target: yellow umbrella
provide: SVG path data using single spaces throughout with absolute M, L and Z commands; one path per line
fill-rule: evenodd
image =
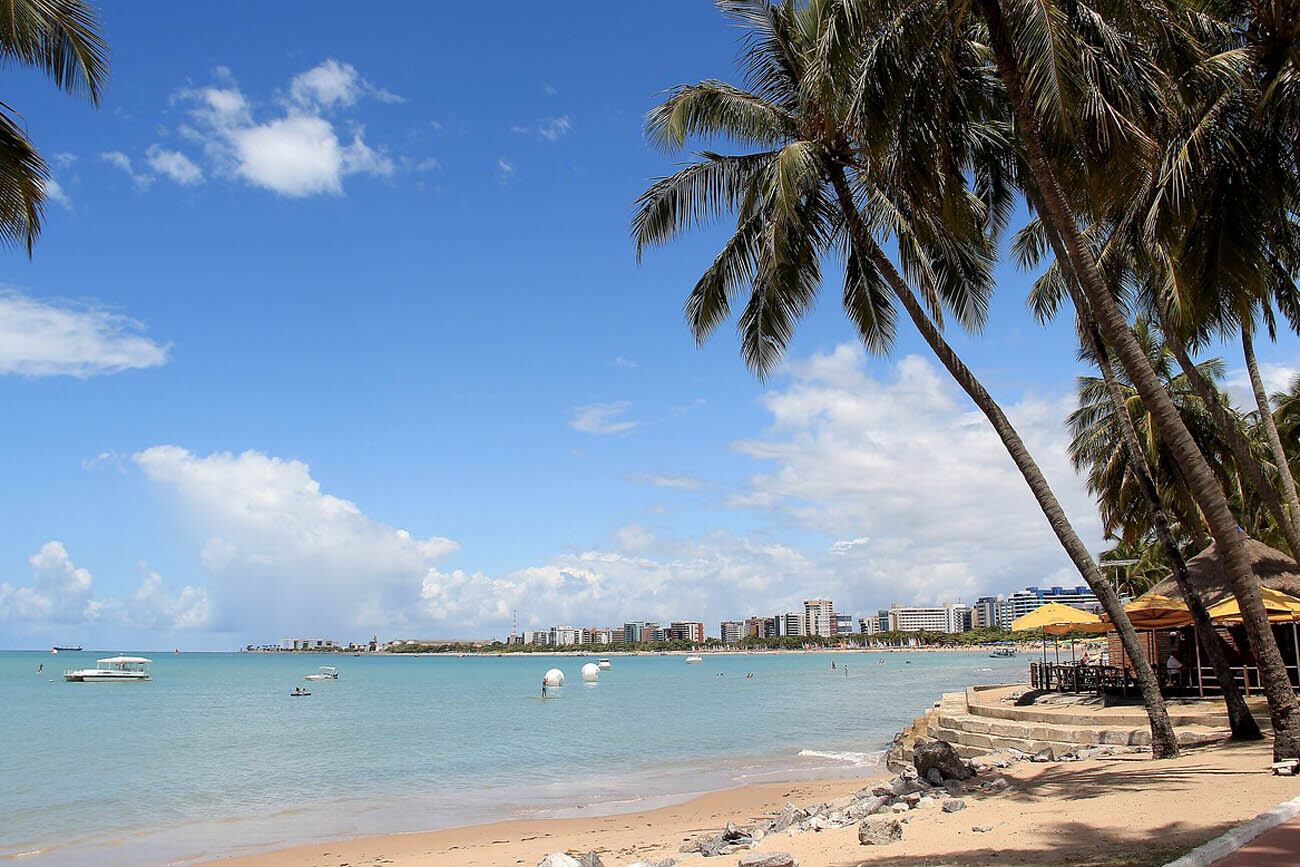
M 1266 611 L 1271 621 L 1284 622 L 1300 618 L 1300 599 L 1268 587 L 1261 587 L 1260 589 Z M 1230 596 L 1209 609 L 1211 620 L 1239 622 L 1242 618 L 1240 607 L 1236 598 Z
M 1012 631 L 1040 629 L 1056 634 L 1061 634 L 1071 631 L 1105 631 L 1088 628 L 1102 625 L 1098 616 L 1061 603 L 1050 602 L 1021 617 L 1015 619 L 1010 626 Z
M 1185 601 L 1158 594 L 1148 593 L 1125 605 L 1124 609 L 1136 629 L 1157 629 L 1174 628 L 1190 625 L 1193 619 Z

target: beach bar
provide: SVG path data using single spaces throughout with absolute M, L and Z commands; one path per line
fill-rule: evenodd
M 1196 626 L 1172 574 L 1125 606 L 1148 659 L 1160 680 L 1163 693 L 1179 696 L 1208 696 L 1222 693 L 1215 672 L 1200 648 Z M 1236 683 L 1248 696 L 1261 690 L 1259 673 L 1247 641 L 1239 607 L 1233 596 L 1214 543 L 1187 562 L 1188 577 L 1206 605 L 1215 629 L 1224 642 Z M 1300 689 L 1300 575 L 1294 562 L 1284 554 L 1253 538 L 1247 542 L 1254 570 L 1259 578 L 1266 609 L 1293 686 Z M 1106 665 L 1047 661 L 1030 663 L 1030 686 L 1042 691 L 1130 695 L 1136 692 L 1132 662 L 1114 631 L 1103 616 L 1102 628 L 1108 631 Z M 1063 634 L 1070 631 L 1097 631 L 1093 625 L 1047 624 L 1045 634 Z

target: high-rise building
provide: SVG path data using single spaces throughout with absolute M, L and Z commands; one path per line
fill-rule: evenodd
M 745 621 L 746 637 L 762 639 L 775 637 L 776 633 L 775 618 L 755 617 L 750 617 Z
M 1085 584 L 1072 587 L 1055 586 L 1048 588 L 1032 586 L 1012 594 L 999 602 L 999 623 L 1002 628 L 1008 628 L 1015 619 L 1031 612 L 1045 604 L 1052 602 L 1068 605 L 1093 613 L 1100 611 L 1100 601 Z
M 854 619 L 852 615 L 836 613 L 834 616 L 835 632 L 836 635 L 850 635 L 854 633 Z
M 720 636 L 723 643 L 729 645 L 739 643 L 739 641 L 746 637 L 745 625 L 745 621 L 722 621 L 720 625 Z
M 795 637 L 807 635 L 804 615 L 798 612 L 792 612 L 787 614 L 777 615 L 772 619 L 774 624 L 774 632 L 777 637 Z
M 549 637 L 547 643 L 552 646 L 566 646 L 578 644 L 581 636 L 581 630 L 577 630 L 569 626 L 553 626 L 549 631 Z
M 970 607 L 960 603 L 947 603 L 942 605 L 929 607 L 893 605 L 887 612 L 888 622 L 888 631 L 924 631 L 953 633 L 962 632 L 969 628 L 970 616 Z
M 984 596 L 978 598 L 971 610 L 972 628 L 998 628 L 1000 624 L 1000 598 L 995 596 Z
M 806 634 L 813 636 L 833 636 L 835 628 L 835 618 L 833 602 L 831 600 L 818 598 L 804 601 L 804 609 Z
M 653 634 L 658 625 L 653 622 L 626 622 L 623 627 L 624 637 L 624 642 L 629 644 L 655 641 Z
M 685 621 L 676 621 L 671 623 L 668 629 L 669 640 L 684 641 L 695 643 L 704 643 L 704 626 L 703 622 Z

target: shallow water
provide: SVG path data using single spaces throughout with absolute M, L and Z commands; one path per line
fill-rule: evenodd
M 5 748 L 0 755 L 0 859 L 28 852 L 21 862 L 49 867 L 94 863 L 97 867 L 173 863 L 266 849 L 317 838 L 420 830 L 523 816 L 572 815 L 647 808 L 691 793 L 756 781 L 868 773 L 895 732 L 945 692 L 971 684 L 1023 680 L 1026 662 L 974 653 L 705 655 L 703 664 L 687 665 L 680 656 L 615 657 L 596 685 L 582 684 L 578 669 L 597 658 L 337 656 L 286 654 L 153 654 L 153 681 L 142 684 L 65 684 L 62 669 L 90 666 L 100 653 L 0 653 L 0 694 L 6 712 Z M 539 701 L 540 675 L 552 665 L 566 671 L 567 685 Z M 301 679 L 322 663 L 339 666 L 339 681 L 307 683 Z M 313 691 L 307 699 L 287 695 L 299 684 Z

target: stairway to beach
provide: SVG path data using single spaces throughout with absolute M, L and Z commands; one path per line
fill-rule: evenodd
M 949 742 L 965 759 L 1009 749 L 1034 754 L 1050 748 L 1055 756 L 1091 747 L 1102 746 L 1150 747 L 1150 731 L 1143 707 L 1126 703 L 1107 707 L 1100 699 L 1090 696 L 1042 696 L 1035 703 L 1023 705 L 1016 703 L 1029 690 L 1025 684 L 966 688 L 962 692 L 945 693 L 940 701 L 898 735 L 888 758 L 890 765 L 912 762 L 912 744 L 921 739 L 938 738 Z M 1179 743 L 1184 746 L 1198 746 L 1227 740 L 1229 734 L 1226 715 L 1221 704 L 1198 701 L 1171 704 L 1169 709 Z M 1256 710 L 1267 726 L 1266 708 Z

